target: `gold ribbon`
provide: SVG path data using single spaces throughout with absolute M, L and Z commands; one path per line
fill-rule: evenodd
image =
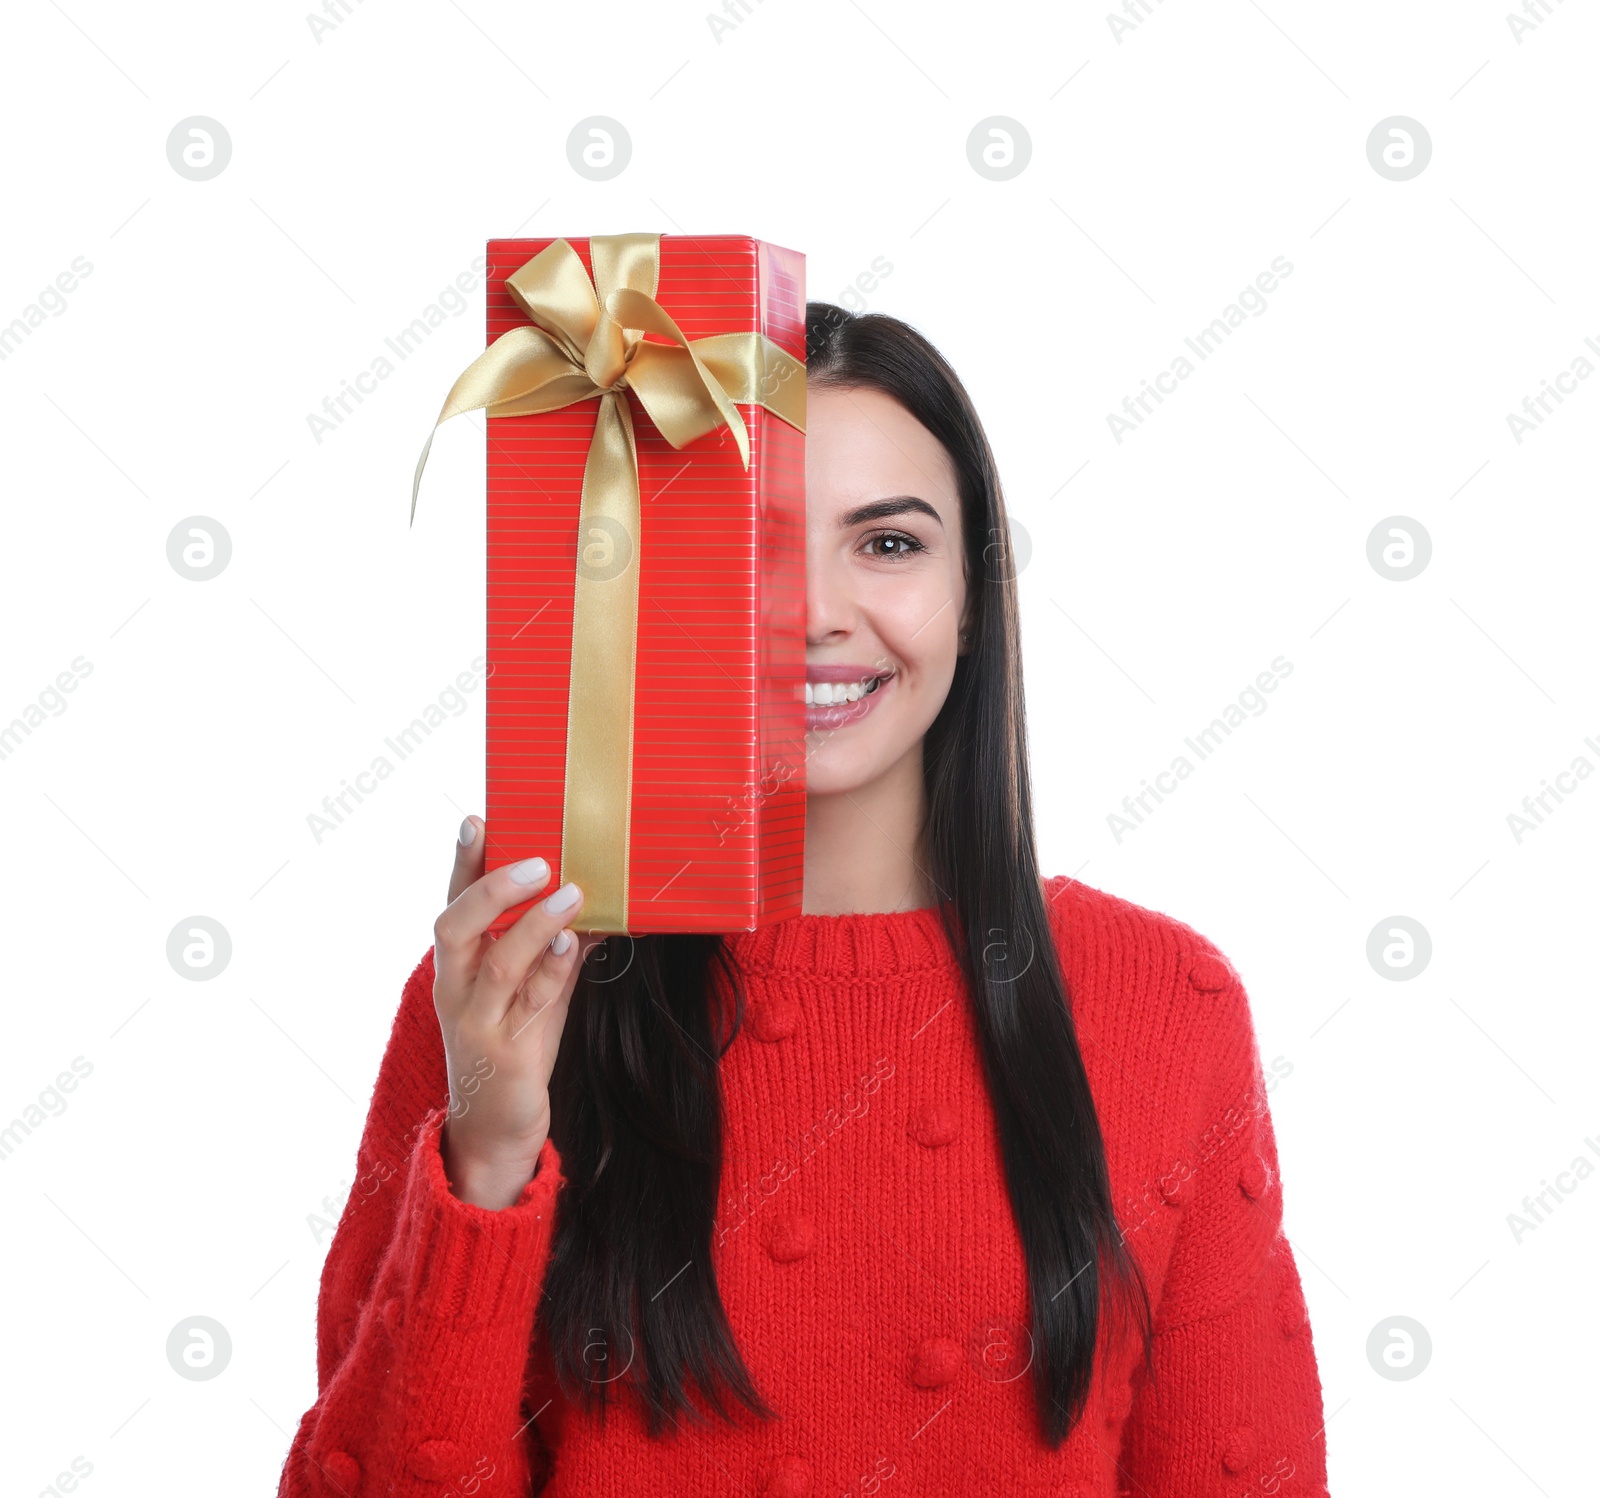
M 434 427 L 465 410 L 484 409 L 490 418 L 546 413 L 597 396 L 601 397 L 583 479 L 574 603 L 560 875 L 585 891 L 581 929 L 592 932 L 627 932 L 634 698 L 641 504 L 630 390 L 674 449 L 725 426 L 732 432 L 745 468 L 749 466 L 749 434 L 736 403 L 755 404 L 804 432 L 805 366 L 759 332 L 748 331 L 688 340 L 656 299 L 661 243 L 658 233 L 591 237 L 592 281 L 568 240 L 556 239 L 506 279 L 507 289 L 531 321 L 501 334 L 455 381 Z M 411 517 L 432 440 L 431 432 L 415 470 Z M 671 342 L 645 342 L 647 332 Z

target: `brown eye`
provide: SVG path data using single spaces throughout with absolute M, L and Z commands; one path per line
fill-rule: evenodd
M 895 549 L 891 551 L 879 551 L 872 553 L 877 557 L 889 560 L 897 560 L 915 555 L 927 549 L 914 537 L 900 532 L 883 532 L 870 537 L 867 545 L 875 546 L 881 543 L 891 543 Z

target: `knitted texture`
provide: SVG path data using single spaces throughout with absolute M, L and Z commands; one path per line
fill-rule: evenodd
M 405 986 L 358 1151 L 356 1179 L 324 1264 L 317 1313 L 317 1401 L 301 1420 L 281 1475 L 280 1498 L 765 1494 L 772 1498 L 1050 1493 L 1065 1498 L 1318 1498 L 1326 1493 L 1322 1395 L 1300 1279 L 1282 1227 L 1278 1159 L 1248 999 L 1236 972 L 1212 943 L 1181 922 L 1061 876 L 1044 882 L 1050 924 L 1105 1139 L 1118 1219 L 1145 1279 L 1154 1313 L 1153 1381 L 1133 1344 L 1105 1347 L 1085 1416 L 1056 1451 L 1041 1440 L 1035 1413 L 1027 1278 L 965 984 L 935 910 L 800 917 L 725 938 L 749 1001 L 745 1026 L 719 1065 L 727 1125 L 714 1246 L 715 1276 L 740 1353 L 779 1420 L 762 1421 L 735 1403 L 733 1423 L 679 1424 L 652 1440 L 636 1400 L 612 1406 L 603 1422 L 563 1396 L 534 1330 L 563 1177 L 553 1140 L 516 1204 L 497 1212 L 461 1201 L 448 1188 L 438 1138 L 449 1100 L 429 949 Z

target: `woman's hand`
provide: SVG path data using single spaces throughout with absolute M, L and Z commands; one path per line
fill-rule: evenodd
M 442 1032 L 451 1100 L 440 1142 L 446 1175 L 457 1197 L 496 1210 L 512 1205 L 533 1175 L 550 1125 L 549 1082 L 581 961 L 604 936 L 579 936 L 566 927 L 582 908 L 582 893 L 570 883 L 533 906 L 496 940 L 486 929 L 500 913 L 539 894 L 549 882 L 549 868 L 541 858 L 502 867 L 486 875 L 484 823 L 469 816 L 458 839 L 448 905 L 435 922 L 435 1008 Z

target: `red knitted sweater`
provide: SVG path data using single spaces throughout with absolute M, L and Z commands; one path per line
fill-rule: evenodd
M 1186 924 L 1064 877 L 1045 882 L 1051 924 L 1104 1134 L 1119 1221 L 1145 1276 L 1155 1317 L 1153 1385 L 1132 1346 L 1100 1362 L 1087 1415 L 1056 1451 L 1039 1438 L 1028 1358 L 1029 1292 L 965 987 L 935 910 L 799 917 L 727 938 L 750 1003 L 744 1028 L 720 1063 L 726 1115 L 722 1194 L 714 1246 L 716 1280 L 742 1357 L 780 1420 L 682 1425 L 653 1440 L 635 1403 L 612 1407 L 603 1424 L 561 1395 L 533 1333 L 562 1177 L 553 1141 L 516 1204 L 498 1212 L 460 1201 L 447 1186 L 438 1139 L 448 1095 L 429 948 L 406 985 L 359 1146 L 357 1176 L 324 1265 L 317 1314 L 318 1400 L 302 1418 L 282 1473 L 279 1498 L 489 1498 L 762 1494 L 775 1498 L 1049 1493 L 1067 1498 L 1315 1498 L 1326 1493 L 1321 1390 L 1299 1276 L 1284 1234 L 1275 1144 L 1247 996 L 1223 954 Z

